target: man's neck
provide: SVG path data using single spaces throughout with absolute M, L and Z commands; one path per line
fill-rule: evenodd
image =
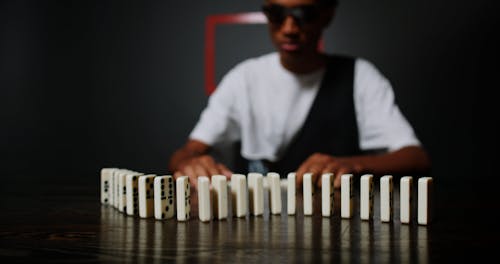
M 280 61 L 283 67 L 290 71 L 294 73 L 301 74 L 305 74 L 313 72 L 322 68 L 326 65 L 327 55 L 318 52 L 302 56 L 286 56 L 280 55 Z

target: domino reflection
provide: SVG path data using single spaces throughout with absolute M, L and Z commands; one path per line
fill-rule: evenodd
M 380 223 L 379 226 L 379 238 L 378 242 L 379 246 L 377 250 L 377 252 L 380 257 L 380 262 L 383 263 L 387 263 L 395 261 L 394 256 L 393 245 L 394 237 L 394 233 L 393 222 L 388 222 L 386 223 Z
M 297 231 L 296 220 L 295 216 L 287 216 L 287 220 L 286 224 L 287 224 L 286 228 L 287 232 L 286 233 L 286 237 L 289 245 L 295 246 L 298 242 L 297 235 Z M 298 250 L 294 250 L 294 251 L 289 253 L 288 255 L 289 259 L 289 263 L 296 263 L 298 258 L 299 251 Z
M 153 247 L 152 245 L 154 259 L 154 263 L 157 264 L 162 263 L 163 253 L 163 249 L 162 251 L 163 245 L 163 232 L 164 234 L 163 227 L 163 222 L 159 221 L 155 221 L 154 223 L 153 242 Z
M 374 233 L 373 222 L 371 221 L 361 221 L 360 226 L 360 237 L 359 241 L 360 255 L 360 262 L 363 263 L 371 263 L 373 262 L 374 250 Z
M 269 237 L 265 236 L 270 233 L 267 229 L 268 226 L 265 221 L 262 217 L 255 217 L 250 220 L 249 231 L 249 240 L 252 244 L 257 245 L 262 245 L 265 247 L 267 246 L 267 242 L 269 242 Z
M 150 255 L 149 250 L 151 250 L 153 246 L 153 240 L 150 235 L 154 230 L 154 225 L 147 221 L 143 221 L 140 219 L 135 223 L 139 225 L 137 231 L 138 232 L 136 241 L 134 239 L 134 245 L 135 245 L 134 249 L 137 253 L 137 262 L 142 263 L 146 263 L 149 255 Z
M 212 222 L 207 222 L 207 223 L 199 221 L 198 222 L 198 236 L 197 243 L 196 247 L 199 249 L 209 249 L 211 245 L 213 242 L 213 229 Z M 215 253 L 210 250 L 198 250 L 198 251 L 196 255 L 197 259 L 197 263 L 211 263 L 213 262 L 209 259 L 214 256 L 212 255 Z
M 333 248 L 332 241 L 331 219 L 323 217 L 321 223 L 320 227 L 321 227 L 320 233 L 321 235 L 321 253 L 322 251 L 321 258 L 322 256 L 321 261 L 324 263 L 329 263 L 331 260 L 331 255 L 332 251 L 331 249 Z
M 428 235 L 428 228 L 425 226 L 418 226 L 417 229 L 417 237 L 418 235 L 417 241 L 418 259 L 418 263 L 424 264 L 425 263 L 429 263 L 429 259 L 428 240 L 429 242 Z
M 411 245 L 413 241 L 412 234 L 410 227 L 407 225 L 401 225 L 399 231 L 399 252 L 400 262 L 403 263 L 410 263 L 411 259 Z
M 313 232 L 312 223 L 313 225 L 312 217 L 308 216 L 304 216 L 303 221 L 302 231 L 303 233 L 303 250 L 304 248 L 303 257 L 303 263 L 313 263 L 313 259 L 312 248 L 314 236 L 313 237 Z
M 175 262 L 180 264 L 184 263 L 188 263 L 187 257 L 189 252 L 187 250 L 188 245 L 187 243 L 189 236 L 187 228 L 189 222 L 178 222 L 177 225 L 175 239 L 176 237 L 177 243 L 175 249 Z
M 340 257 L 341 263 L 351 263 L 351 255 L 352 251 L 351 244 L 351 234 L 350 219 L 341 219 L 340 222 L 341 237 L 340 242 Z

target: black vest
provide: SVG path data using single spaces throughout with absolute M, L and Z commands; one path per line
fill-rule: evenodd
M 296 171 L 301 164 L 311 155 L 315 153 L 322 153 L 337 156 L 347 156 L 360 154 L 358 130 L 354 105 L 353 81 L 354 77 L 354 58 L 336 55 L 332 55 L 329 59 L 327 63 L 325 72 L 317 95 L 314 100 L 305 122 L 288 147 L 279 161 L 271 163 L 266 162 L 269 171 L 278 172 L 283 178 L 290 172 Z M 240 159 L 235 164 L 238 171 L 242 173 L 248 173 L 248 163 L 239 153 Z

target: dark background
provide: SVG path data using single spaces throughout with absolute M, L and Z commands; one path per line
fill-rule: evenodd
M 183 144 L 207 101 L 204 85 L 204 25 L 206 16 L 216 14 L 258 11 L 261 1 L 66 1 L 0 1 L 0 132 L 2 181 L 34 183 L 68 181 L 78 184 L 98 185 L 99 170 L 103 167 L 121 167 L 148 173 L 166 174 L 167 161 L 174 150 Z M 481 187 L 497 181 L 498 118 L 495 91 L 498 87 L 498 21 L 495 1 L 401 1 L 397 0 L 367 1 L 342 0 L 336 18 L 325 33 L 325 49 L 330 52 L 361 56 L 373 62 L 392 82 L 400 108 L 412 124 L 432 158 L 434 178 L 442 186 L 473 186 L 470 179 L 481 179 Z M 233 65 L 243 59 L 273 50 L 264 25 L 234 25 L 217 27 L 217 81 Z

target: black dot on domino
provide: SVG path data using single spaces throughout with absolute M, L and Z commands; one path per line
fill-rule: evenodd
M 146 178 L 145 182 L 146 180 L 146 183 L 149 183 L 149 178 Z
M 161 184 L 164 184 L 164 179 L 161 179 Z
M 165 213 L 162 213 L 161 217 L 162 219 L 165 218 Z
M 165 208 L 166 211 L 169 211 L 169 207 L 168 204 Z
M 104 200 L 106 204 L 108 201 L 108 199 L 106 198 Z

